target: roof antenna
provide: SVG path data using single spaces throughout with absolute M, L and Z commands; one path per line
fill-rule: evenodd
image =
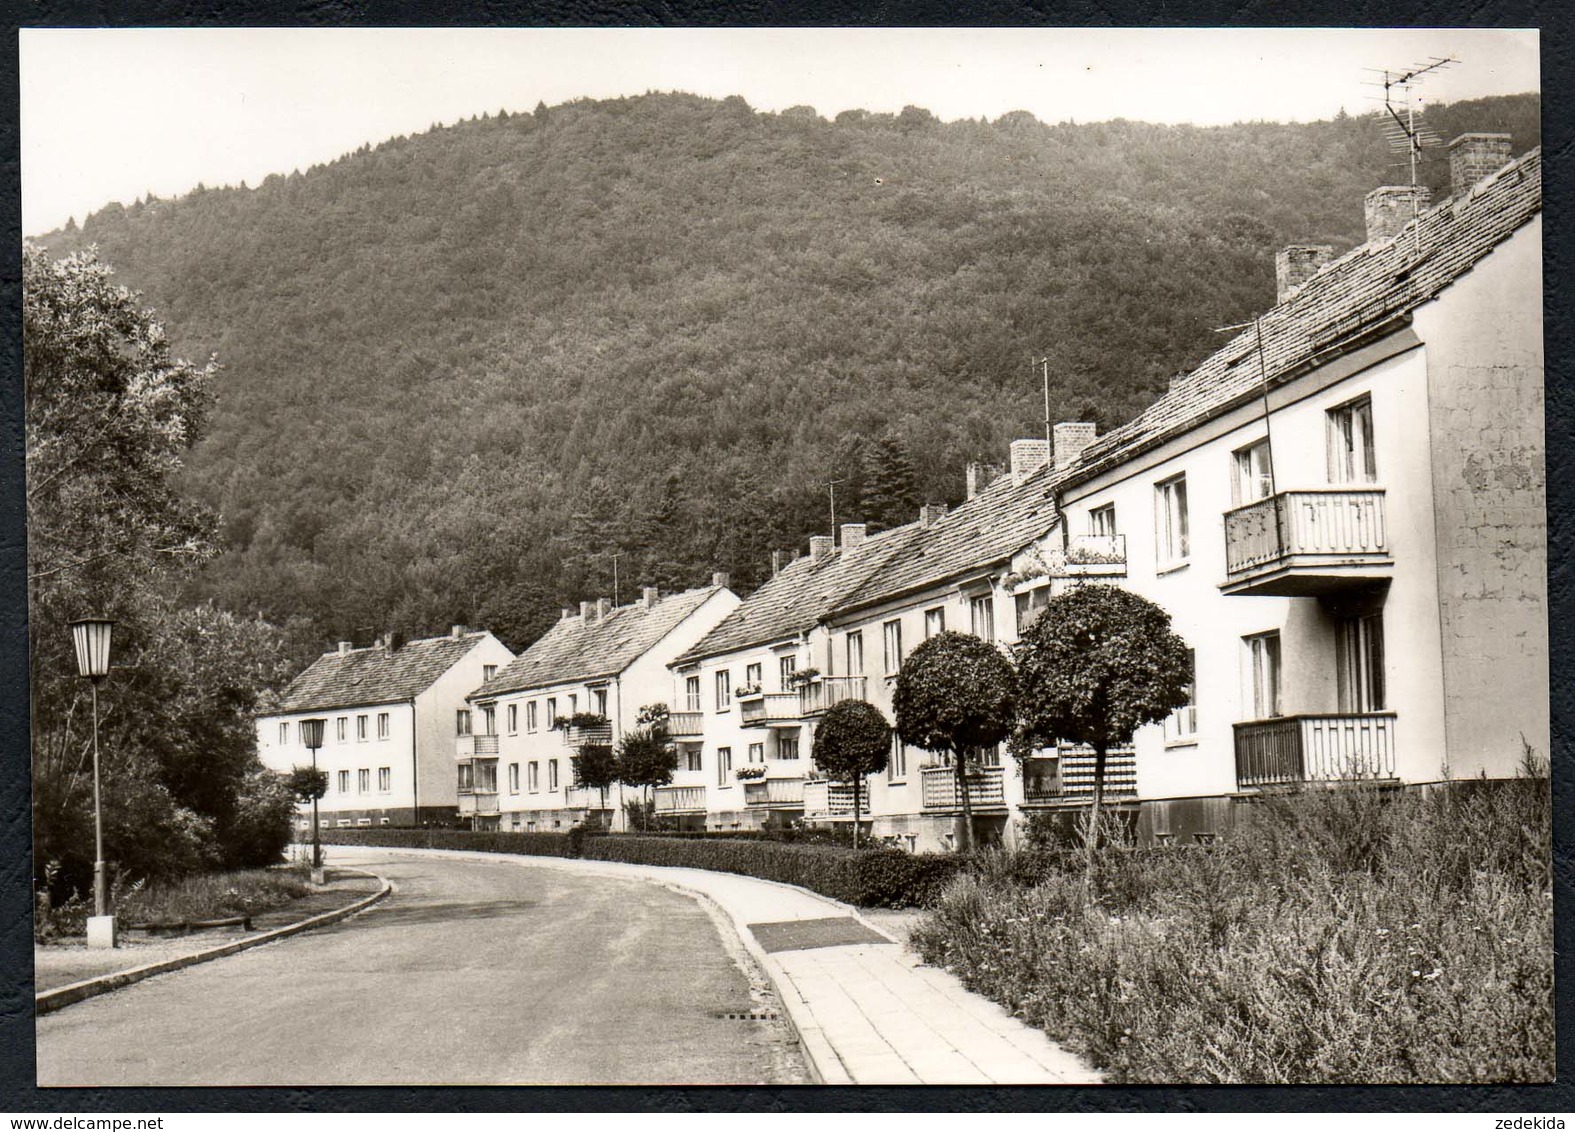
M 1035 365 L 1041 369 L 1043 382 L 1044 416 L 1045 439 L 1048 447 L 1052 444 L 1052 437 L 1049 392 L 1048 356 L 1036 360 Z
M 837 527 L 835 501 L 835 486 L 846 481 L 843 479 L 833 479 L 825 482 L 829 490 L 830 500 L 831 535 L 835 546 Z
M 1424 147 L 1442 146 L 1442 139 L 1423 119 L 1420 94 L 1416 93 L 1425 77 L 1461 61 L 1454 56 L 1442 57 L 1434 56 L 1426 63 L 1401 71 L 1385 69 L 1366 68 L 1369 72 L 1382 75 L 1382 79 L 1363 84 L 1383 87 L 1382 100 L 1387 117 L 1382 120 L 1382 128 L 1392 151 L 1406 153 L 1406 160 L 1395 164 L 1409 165 L 1409 184 L 1416 187 L 1418 160 Z M 1420 212 L 1416 196 L 1412 193 L 1413 222 Z M 1420 230 L 1414 230 L 1415 248 L 1420 251 Z

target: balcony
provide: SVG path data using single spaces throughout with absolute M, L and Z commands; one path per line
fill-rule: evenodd
M 1238 789 L 1312 782 L 1366 781 L 1392 779 L 1395 774 L 1395 714 L 1390 712 L 1302 715 L 1235 724 L 1235 752 Z
M 1117 534 L 1103 535 L 1086 534 L 1071 536 L 1064 557 L 1057 574 L 1066 577 L 1126 577 L 1127 561 L 1125 536 Z
M 804 687 L 800 692 L 802 716 L 810 716 L 822 713 L 837 703 L 847 700 L 865 701 L 866 697 L 866 676 L 826 676 Z
M 942 766 L 921 768 L 921 797 L 923 810 L 933 812 L 961 812 L 963 800 L 955 767 Z M 984 767 L 971 770 L 967 778 L 970 807 L 973 812 L 1005 809 L 1003 767 Z
M 1220 588 L 1228 595 L 1281 596 L 1313 596 L 1389 578 L 1393 564 L 1387 541 L 1383 490 L 1287 491 L 1225 513 L 1227 581 Z
M 750 780 L 743 782 L 746 807 L 802 808 L 805 804 L 805 782 L 801 777 Z
M 671 712 L 668 718 L 668 732 L 671 738 L 680 741 L 699 741 L 703 736 L 703 726 L 704 712 L 699 710 Z
M 477 758 L 496 758 L 498 754 L 498 736 L 494 734 L 474 734 L 456 736 L 456 760 L 467 761 Z
M 654 812 L 659 815 L 702 814 L 706 812 L 706 794 L 704 786 L 657 786 L 654 791 Z
M 609 721 L 599 724 L 586 726 L 565 725 L 560 729 L 564 746 L 575 748 L 588 745 L 610 745 L 612 741 L 612 729 Z
M 605 809 L 611 807 L 611 802 L 604 799 L 604 791 L 599 788 L 593 788 L 581 786 L 570 786 L 565 789 L 565 806 L 570 809 Z
M 802 788 L 804 814 L 807 819 L 826 818 L 845 815 L 852 816 L 854 799 L 852 785 L 819 780 L 804 782 Z
M 738 700 L 741 725 L 747 727 L 768 727 L 797 726 L 801 723 L 803 714 L 801 693 L 796 691 L 780 693 L 760 693 Z
M 499 797 L 497 791 L 493 790 L 477 790 L 469 791 L 461 790 L 458 797 L 458 812 L 461 817 L 480 815 L 497 815 L 499 811 Z
M 1063 805 L 1088 803 L 1093 795 L 1096 756 L 1092 748 L 1085 746 L 1061 745 L 1054 756 L 1047 755 L 1031 758 L 1024 764 L 1024 801 L 1026 805 Z M 1104 797 L 1108 800 L 1136 798 L 1136 756 L 1132 746 L 1109 749 L 1106 759 Z

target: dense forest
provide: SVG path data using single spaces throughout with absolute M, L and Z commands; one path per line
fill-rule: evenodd
M 282 622 L 303 614 L 322 641 L 475 622 L 520 647 L 547 626 L 560 604 L 612 593 L 615 568 L 624 601 L 641 584 L 682 587 L 724 568 L 744 590 L 762 581 L 773 549 L 797 546 L 829 524 L 827 481 L 836 479 L 839 519 L 899 522 L 921 501 L 958 499 L 966 460 L 1003 458 L 1009 440 L 1042 432 L 1038 357 L 1049 356 L 1053 417 L 1121 423 L 1219 343 L 1214 330 L 1273 304 L 1273 251 L 1288 242 L 1359 243 L 1364 192 L 1402 176 L 1373 115 L 1298 125 L 1160 126 L 1129 122 L 1045 124 L 1024 113 L 948 124 L 913 106 L 898 114 L 753 111 L 743 100 L 655 94 L 488 116 L 359 150 L 330 164 L 244 186 L 112 206 L 39 240 L 53 257 L 90 245 L 161 314 L 180 353 L 222 363 L 207 434 L 187 461 L 185 490 L 222 515 L 224 552 L 197 574 L 190 597 Z M 1445 140 L 1467 130 L 1511 131 L 1517 154 L 1540 142 L 1538 97 L 1529 95 L 1433 108 L 1432 126 Z M 1423 175 L 1441 189 L 1448 160 L 1431 150 Z

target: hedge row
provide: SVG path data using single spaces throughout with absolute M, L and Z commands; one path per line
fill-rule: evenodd
M 911 854 L 898 849 L 846 849 L 834 846 L 798 844 L 740 838 L 701 838 L 612 834 L 591 836 L 577 829 L 568 833 L 478 832 L 449 829 L 368 829 L 332 831 L 322 838 L 326 843 L 391 848 L 428 848 L 587 859 L 701 869 L 738 874 L 800 886 L 852 905 L 871 907 L 927 906 L 935 901 L 946 883 L 966 867 L 969 858 L 956 854 Z

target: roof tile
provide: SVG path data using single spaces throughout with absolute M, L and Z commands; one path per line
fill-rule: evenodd
M 474 631 L 458 637 L 450 635 L 409 641 L 391 652 L 380 645 L 324 654 L 291 682 L 282 693 L 279 711 L 292 712 L 334 709 L 409 700 L 427 689 L 489 634 Z

